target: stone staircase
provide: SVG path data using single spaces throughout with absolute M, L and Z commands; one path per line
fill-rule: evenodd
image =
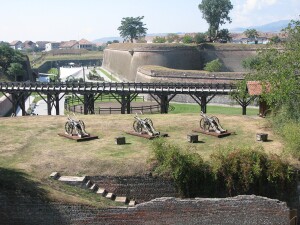
M 93 183 L 90 179 L 87 178 L 87 176 L 80 177 L 74 176 L 62 176 L 57 172 L 52 172 L 50 176 L 51 178 L 65 183 L 70 185 L 75 186 L 86 189 L 113 201 L 122 203 L 128 205 L 129 207 L 133 207 L 137 204 L 135 200 L 130 200 L 126 197 L 117 196 L 113 193 L 109 192 L 104 188 L 98 187 L 98 185 Z

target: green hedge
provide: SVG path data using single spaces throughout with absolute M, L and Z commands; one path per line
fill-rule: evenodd
M 168 177 L 173 179 L 176 185 L 179 194 L 183 197 L 224 197 L 242 194 L 254 194 L 283 200 L 287 200 L 294 195 L 296 188 L 296 174 L 295 169 L 276 155 L 268 155 L 261 150 L 263 149 L 239 148 L 229 147 L 225 149 L 223 148 L 212 154 L 210 162 L 205 162 L 201 156 L 189 149 L 184 150 L 176 146 L 165 142 L 160 139 L 153 142 L 153 156 L 152 160 L 155 162 L 153 168 L 155 174 Z

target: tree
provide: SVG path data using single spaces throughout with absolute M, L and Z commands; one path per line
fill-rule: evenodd
M 247 29 L 247 30 L 243 32 L 246 36 L 248 38 L 257 38 L 259 35 L 256 29 Z
M 189 44 L 194 42 L 193 37 L 189 35 L 185 35 L 182 39 L 182 42 L 186 44 Z
M 204 70 L 211 72 L 219 72 L 221 70 L 222 64 L 219 60 L 220 59 L 217 59 L 209 62 L 205 65 Z
M 0 44 L 0 67 L 2 68 L 3 72 L 6 72 L 11 63 L 19 63 L 23 61 L 24 61 L 24 55 L 20 52 L 17 50 L 12 49 L 8 44 Z
M 7 74 L 12 77 L 14 81 L 18 81 L 19 80 L 18 77 L 20 77 L 24 76 L 26 71 L 23 68 L 22 64 L 18 63 L 11 63 L 7 70 Z
M 271 39 L 270 37 L 270 40 L 272 44 L 277 44 L 281 42 L 281 40 L 277 34 L 275 37 L 274 35 Z
M 197 33 L 194 38 L 195 43 L 199 44 L 202 43 L 206 42 L 206 35 L 203 33 Z
M 165 43 L 166 42 L 166 38 L 165 37 L 161 37 L 157 36 L 153 39 L 153 43 Z
M 227 20 L 230 24 L 232 19 L 228 16 L 231 9 L 232 10 L 233 9 L 233 5 L 231 4 L 230 0 L 202 0 L 201 5 L 200 3 L 198 7 L 201 12 L 202 12 L 203 16 L 203 17 L 207 22 L 209 24 L 209 28 L 208 33 L 209 31 L 209 37 L 210 41 L 212 41 L 216 39 L 219 30 L 219 26 L 226 23 Z
M 166 39 L 168 43 L 170 43 L 177 42 L 177 44 L 180 40 L 179 35 L 172 33 L 171 33 L 167 35 Z
M 136 39 L 143 37 L 146 35 L 147 28 L 145 28 L 145 25 L 141 20 L 145 17 L 143 16 L 139 17 L 127 17 L 123 18 L 121 22 L 121 26 L 117 29 L 120 31 L 120 36 L 124 38 L 126 40 L 130 40 L 131 43 L 133 43 L 133 40 Z
M 284 120 L 289 119 L 300 122 L 300 91 L 299 93 L 300 80 L 300 21 L 292 21 L 285 30 L 287 38 L 280 49 L 270 46 L 260 51 L 258 55 L 259 57 L 259 63 L 255 68 L 247 79 L 250 80 L 260 80 L 263 86 L 263 90 L 267 90 L 267 85 L 271 91 L 264 91 L 261 97 L 262 97 L 278 115 L 282 112 Z
M 228 29 L 223 29 L 221 30 L 220 30 L 217 36 L 217 38 L 218 38 L 220 42 L 225 43 L 229 41 L 231 41 L 231 37 Z

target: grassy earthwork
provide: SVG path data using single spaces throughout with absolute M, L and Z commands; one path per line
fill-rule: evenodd
M 77 202 L 96 205 L 102 207 L 116 204 L 102 198 L 96 199 L 84 191 L 64 185 L 48 178 L 53 171 L 57 171 L 64 175 L 139 175 L 147 173 L 150 169 L 149 160 L 152 156 L 150 140 L 126 134 L 126 131 L 132 131 L 133 115 L 77 115 L 77 119 L 82 119 L 85 123 L 87 132 L 99 136 L 99 139 L 83 142 L 77 142 L 58 136 L 58 133 L 63 133 L 66 116 L 34 116 L 7 118 L 0 118 L 0 130 L 1 134 L 0 145 L 0 164 L 2 169 L 22 172 L 44 189 L 50 199 L 69 202 Z M 183 113 L 181 114 L 169 114 L 165 115 L 157 114 L 140 116 L 152 118 L 156 130 L 169 134 L 166 141 L 198 153 L 206 160 L 210 160 L 209 156 L 221 146 L 262 146 L 266 152 L 282 154 L 283 145 L 281 138 L 272 131 L 265 119 L 252 115 L 243 116 L 239 115 L 229 115 L 216 113 L 225 129 L 234 132 L 233 135 L 223 138 L 219 138 L 199 134 L 199 143 L 187 143 L 187 134 L 193 133 L 192 130 L 199 128 L 200 113 Z M 257 142 L 255 138 L 256 133 L 268 132 L 270 142 Z M 126 145 L 116 145 L 114 139 L 119 136 L 126 136 Z M 0 181 L 4 179 L 0 173 Z

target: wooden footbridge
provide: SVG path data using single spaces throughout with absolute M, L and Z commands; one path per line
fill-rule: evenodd
M 5 96 L 9 98 L 13 105 L 14 114 L 19 106 L 22 111 L 22 115 L 26 115 L 25 102 L 28 97 L 33 93 L 39 94 L 43 100 L 47 103 L 48 115 L 51 115 L 51 111 L 53 107 L 56 109 L 56 115 L 59 115 L 59 102 L 64 95 L 68 94 L 72 94 L 78 97 L 82 95 L 84 99 L 78 98 L 82 101 L 84 108 L 84 114 L 94 114 L 94 102 L 103 94 L 111 94 L 121 105 L 121 113 L 125 115 L 126 111 L 130 115 L 130 102 L 139 94 L 150 94 L 156 102 L 160 105 L 160 113 L 168 113 L 169 102 L 177 95 L 189 95 L 201 106 L 201 111 L 206 112 L 207 103 L 217 95 L 227 95 L 236 90 L 236 86 L 234 84 L 208 83 L 104 83 L 80 83 L 76 82 L 68 83 L 52 83 L 30 82 L 0 82 L 0 90 Z M 239 104 L 244 108 L 249 104 L 246 100 L 238 100 Z M 12 95 L 9 97 L 8 94 Z

